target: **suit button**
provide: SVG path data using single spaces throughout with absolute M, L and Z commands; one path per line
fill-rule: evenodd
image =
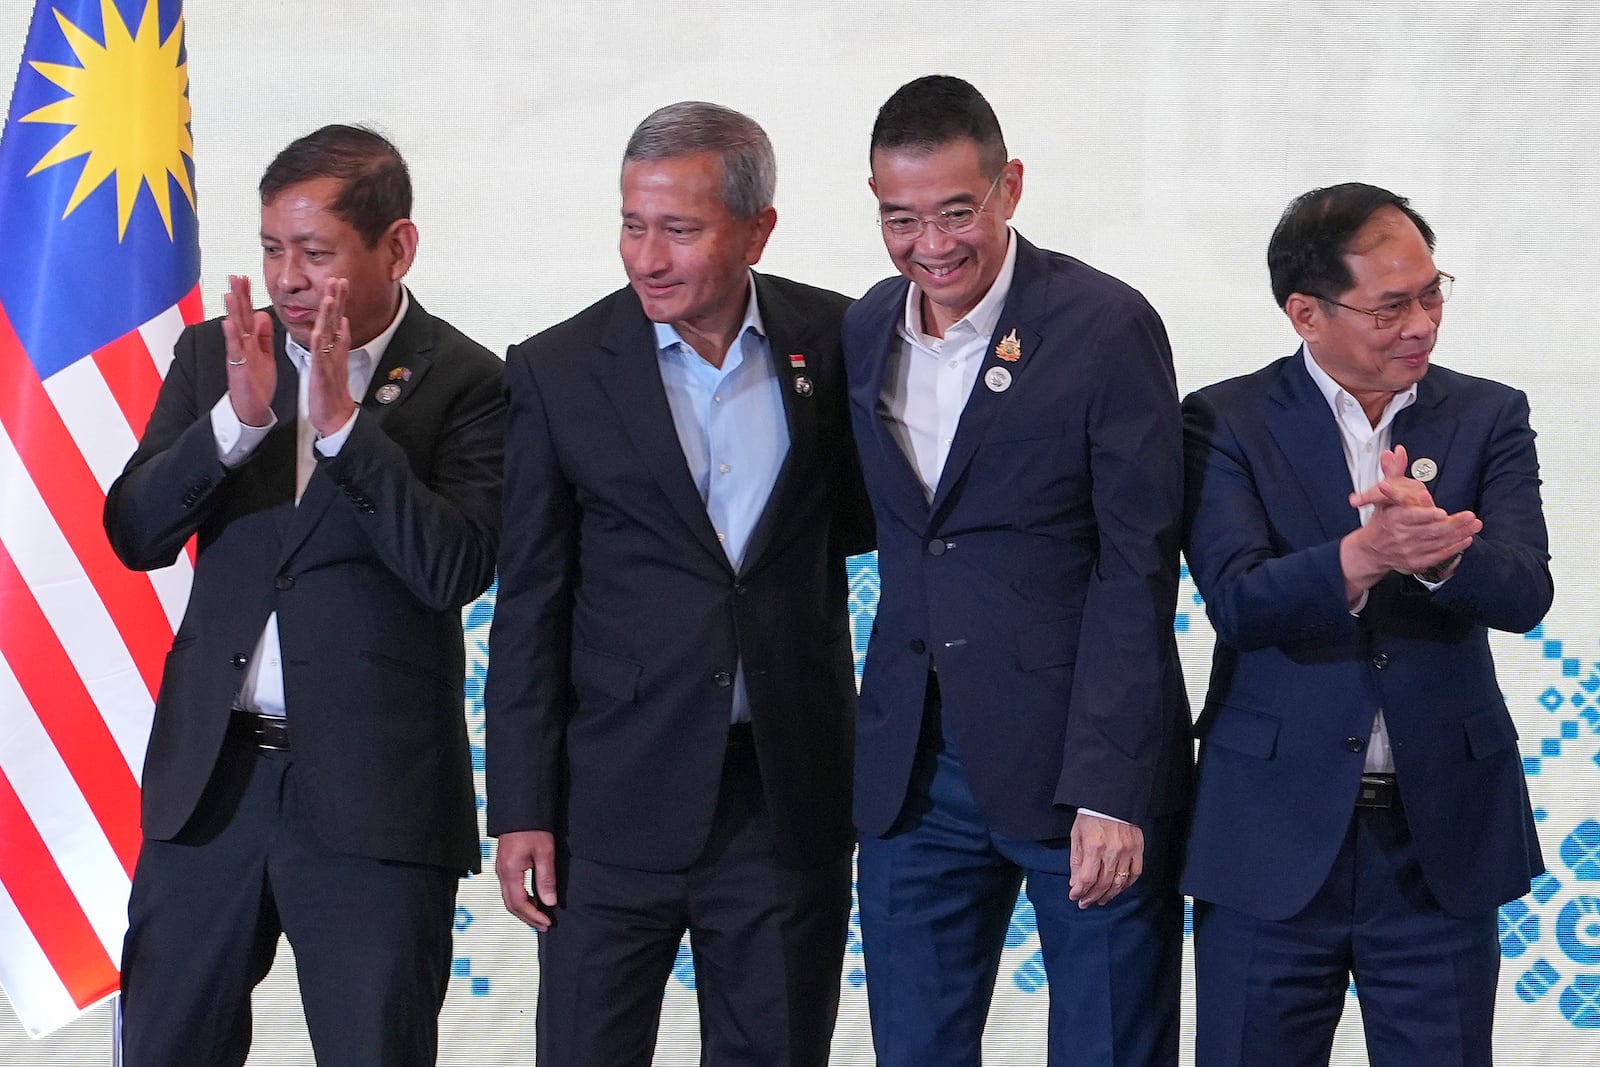
M 724 688 L 731 686 L 733 681 L 731 673 L 726 671 L 719 671 L 714 676 L 714 681 L 717 687 Z
M 924 653 L 926 649 L 925 642 L 921 639 L 912 639 L 909 643 L 910 652 L 920 655 Z
M 1359 753 L 1363 751 L 1367 744 L 1367 740 L 1359 737 L 1350 737 L 1345 739 L 1344 744 L 1348 751 L 1355 753 Z
M 936 539 L 928 542 L 927 549 L 929 554 L 935 556 L 942 556 L 948 548 L 947 543 L 941 539 Z
M 743 584 L 739 584 L 734 587 L 735 594 L 740 597 L 747 595 L 749 591 L 749 587 Z
M 1380 653 L 1372 658 L 1371 663 L 1375 670 L 1385 670 L 1389 664 L 1389 658 L 1386 654 Z
M 289 575 L 279 575 L 275 581 L 275 588 L 280 591 L 286 591 L 292 589 L 295 583 L 295 579 Z
M 233 668 L 243 670 L 248 664 L 248 655 L 242 652 L 235 652 L 230 658 L 230 662 Z

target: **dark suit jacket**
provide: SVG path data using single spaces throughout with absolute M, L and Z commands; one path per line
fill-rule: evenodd
M 503 554 L 487 691 L 488 819 L 491 834 L 533 828 L 554 831 L 577 856 L 642 870 L 682 870 L 699 855 L 711 830 L 729 725 L 734 670 L 744 663 L 759 765 L 781 857 L 795 867 L 835 858 L 850 847 L 849 782 L 855 691 L 843 558 L 871 546 L 844 409 L 844 383 L 837 338 L 844 296 L 757 274 L 756 292 L 788 415 L 790 448 L 737 574 L 727 560 L 687 468 L 661 379 L 653 330 L 631 288 L 612 294 L 583 312 L 512 349 L 508 357 L 507 542 Z M 802 375 L 813 384 L 808 396 L 794 388 Z M 805 369 L 791 368 L 789 354 L 804 354 Z
M 1474 511 L 1485 524 L 1453 576 L 1433 593 L 1410 575 L 1390 574 L 1373 588 L 1359 618 L 1348 613 L 1338 543 L 1360 523 L 1347 498 L 1353 489 L 1333 415 L 1297 353 L 1258 372 L 1198 391 L 1184 401 L 1188 464 L 1186 551 L 1217 636 L 1209 693 L 1197 726 L 1202 746 L 1184 892 L 1273 921 L 1298 913 L 1323 883 L 1349 826 L 1375 711 L 1383 709 L 1404 807 L 1427 885 L 1444 909 L 1459 915 L 1478 913 L 1525 893 L 1542 866 L 1513 725 L 1496 680 L 1486 630 L 1526 631 L 1540 622 L 1553 597 L 1534 443 L 1523 393 L 1434 365 L 1419 384 L 1417 401 L 1393 420 L 1390 442 L 1439 465 L 1429 488 L 1441 509 Z
M 170 565 L 193 534 L 199 542 L 189 606 L 166 663 L 143 775 L 143 825 L 147 837 L 170 840 L 190 821 L 215 763 L 250 655 L 272 610 L 278 611 L 293 750 L 310 818 L 329 847 L 358 855 L 475 870 L 480 866 L 474 795 L 462 704 L 464 657 L 460 610 L 492 580 L 498 538 L 503 416 L 500 361 L 413 301 L 374 374 L 354 429 L 336 458 L 320 458 L 298 507 L 294 504 L 297 371 L 284 352 L 285 333 L 275 325 L 277 425 L 247 461 L 230 472 L 218 460 L 208 411 L 226 391 L 225 347 L 219 319 L 185 329 L 138 450 L 108 494 L 104 523 L 115 552 L 132 569 Z M 394 402 L 380 405 L 374 397 L 396 367 L 411 370 Z
M 992 828 L 1018 839 L 1041 840 L 1066 836 L 1079 805 L 1133 822 L 1182 807 L 1191 763 L 1188 712 L 1173 634 L 1181 499 L 1180 427 L 1170 350 L 1159 316 L 1136 291 L 1072 258 L 1038 249 L 1020 237 L 1013 283 L 931 503 L 879 409 L 886 364 L 903 312 L 908 283 L 899 277 L 879 284 L 851 309 L 844 326 L 852 418 L 876 520 L 882 593 L 860 695 L 855 816 L 862 834 L 884 835 L 902 810 L 915 754 L 929 668 L 936 664 L 944 716 L 978 805 Z M 996 346 L 1014 329 L 1022 349 L 1016 362 L 1001 361 Z M 982 375 L 1006 366 L 1013 381 L 1002 393 L 987 388 Z

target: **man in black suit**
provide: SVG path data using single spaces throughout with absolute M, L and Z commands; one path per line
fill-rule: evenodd
M 850 785 L 854 692 L 844 557 L 871 544 L 846 417 L 838 333 L 845 297 L 753 271 L 775 223 L 773 150 L 762 128 L 740 113 L 702 102 L 663 107 L 638 126 L 623 157 L 621 253 L 631 285 L 509 352 L 507 523 L 487 694 L 489 832 L 499 837 L 496 867 L 507 908 L 539 931 L 538 1063 L 545 1066 L 650 1064 L 664 989 L 684 930 L 691 932 L 706 1062 L 761 1066 L 826 1063 L 834 1023 L 850 901 Z
M 252 311 L 248 281 L 233 277 L 225 317 L 185 330 L 138 450 L 107 496 L 105 527 L 118 556 L 134 569 L 167 566 L 196 537 L 195 576 L 188 609 L 167 660 L 143 775 L 143 847 L 134 877 L 122 972 L 125 1063 L 132 1067 L 244 1063 L 251 1037 L 250 991 L 270 968 L 280 932 L 291 940 L 310 1035 L 319 1063 L 432 1064 L 449 971 L 455 894 L 461 872 L 479 867 L 470 762 L 461 702 L 464 656 L 459 610 L 491 582 L 498 539 L 503 415 L 500 361 L 421 307 L 400 284 L 417 250 L 408 171 L 393 144 L 365 129 L 330 125 L 289 145 L 260 181 L 263 256 L 272 312 Z

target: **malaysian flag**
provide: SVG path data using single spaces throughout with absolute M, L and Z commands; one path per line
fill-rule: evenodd
M 137 445 L 182 325 L 201 318 L 187 61 L 180 0 L 37 0 L 0 143 L 0 982 L 27 1031 L 39 1037 L 116 992 L 127 894 L 139 847 L 138 778 L 165 655 L 186 603 L 192 560 L 152 574 L 130 573 L 114 557 L 100 528 L 105 492 Z

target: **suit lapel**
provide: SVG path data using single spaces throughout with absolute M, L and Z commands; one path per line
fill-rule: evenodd
M 920 532 L 926 529 L 930 512 L 920 476 L 890 426 L 890 416 L 882 398 L 892 354 L 902 343 L 898 330 L 903 317 L 909 282 L 902 280 L 890 292 L 889 303 L 863 355 L 867 362 L 865 374 L 851 388 L 857 394 L 855 402 L 871 413 L 871 444 L 883 457 L 880 467 L 885 473 L 889 491 L 884 498 L 885 503 L 896 510 L 906 525 Z M 869 442 L 857 442 L 863 454 L 869 448 Z M 863 467 L 870 466 L 868 458 L 862 455 Z
M 612 403 L 623 432 L 677 514 L 701 546 L 726 566 L 730 566 L 689 470 L 661 378 L 654 333 L 635 294 L 629 288 L 619 293 L 599 343 L 609 356 L 604 365 L 597 368 L 601 386 Z
M 988 343 L 979 372 L 963 410 L 930 507 L 935 517 L 943 510 L 992 426 L 1025 386 L 1027 370 L 1043 339 L 1034 325 L 1048 310 L 1048 273 L 1041 253 L 1019 235 L 1013 235 L 1018 244 L 1012 283 L 995 330 Z M 1002 368 L 1009 383 L 997 391 L 988 385 L 988 377 L 995 368 Z M 1009 343 L 1014 334 L 1016 345 Z
M 1286 360 L 1278 380 L 1269 391 L 1268 429 L 1286 459 L 1296 487 L 1304 494 L 1328 539 L 1341 537 L 1359 527 L 1359 512 L 1348 503 L 1353 488 L 1338 429 L 1328 403 L 1305 368 L 1303 350 Z
M 1408 466 L 1422 459 L 1432 459 L 1437 473 L 1425 483 L 1431 493 L 1436 493 L 1448 473 L 1449 451 L 1457 425 L 1456 419 L 1449 413 L 1445 402 L 1448 396 L 1437 375 L 1428 374 L 1418 383 L 1417 401 L 1396 415 L 1391 430 L 1391 448 L 1404 444 L 1408 455 Z
M 818 406 L 829 402 L 817 395 L 821 354 L 809 321 L 760 275 L 754 275 L 761 320 L 766 333 L 773 373 L 779 385 L 789 436 L 788 450 L 746 548 L 741 573 L 750 573 L 758 564 L 782 525 L 781 516 L 792 513 L 793 502 L 805 491 L 807 480 L 824 476 L 818 454 Z M 791 356 L 800 356 L 804 365 L 797 366 Z M 805 391 L 798 387 L 803 379 Z

